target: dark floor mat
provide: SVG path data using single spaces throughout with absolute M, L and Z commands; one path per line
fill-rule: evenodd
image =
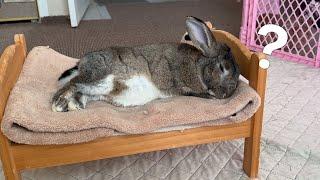
M 38 13 L 37 6 L 36 2 L 11 2 L 9 3 L 3 3 L 0 8 L 0 21 L 6 21 L 11 20 L 24 18 L 27 19 L 33 19 L 38 18 Z
M 149 43 L 172 42 L 177 42 L 185 31 L 185 17 L 189 15 L 195 16 L 205 20 L 210 20 L 216 27 L 231 32 L 238 37 L 241 21 L 241 4 L 230 0 L 201 0 L 197 1 L 184 1 L 152 4 L 150 3 L 138 3 L 134 4 L 116 3 L 108 4 L 108 9 L 112 17 L 112 20 L 101 20 L 81 21 L 79 27 L 75 28 L 71 28 L 68 18 L 62 17 L 46 18 L 40 23 L 13 23 L 0 25 L 0 51 L 2 52 L 4 48 L 13 42 L 13 35 L 17 33 L 24 33 L 26 37 L 28 49 L 37 46 L 49 46 L 61 53 L 73 57 L 81 57 L 84 53 L 95 50 L 103 49 L 109 46 L 129 46 Z

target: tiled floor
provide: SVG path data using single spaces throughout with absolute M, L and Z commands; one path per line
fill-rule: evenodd
M 286 180 L 295 179 L 320 179 L 320 83 L 320 69 L 317 69 L 303 65 L 272 59 L 268 79 L 268 88 L 266 93 L 265 114 L 261 148 L 260 179 Z M 192 180 L 219 179 L 237 180 L 242 179 L 248 179 L 241 168 L 243 157 L 243 140 L 231 141 L 167 150 L 116 158 L 64 166 L 43 169 L 23 171 L 23 179 L 29 180 L 32 179 L 42 180 L 59 179 L 63 180 L 74 179 L 81 179 L 104 180 L 110 179 L 129 180 L 133 179 L 156 180 L 164 179 L 181 180 L 188 179 Z

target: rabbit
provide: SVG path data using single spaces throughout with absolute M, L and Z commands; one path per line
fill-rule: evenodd
M 238 86 L 240 72 L 231 50 L 227 45 L 217 42 L 210 29 L 203 21 L 194 17 L 190 16 L 186 18 L 186 26 L 188 34 L 194 46 L 184 43 L 174 43 L 154 44 L 131 47 L 113 47 L 100 51 L 91 52 L 82 57 L 76 66 L 64 72 L 59 79 L 59 83 L 64 81 L 63 87 L 56 92 L 52 99 L 52 110 L 56 112 L 63 112 L 84 109 L 89 101 L 105 101 L 115 106 L 126 107 L 143 105 L 153 100 L 167 98 L 175 96 L 193 96 L 203 98 L 216 98 L 220 99 L 230 97 Z

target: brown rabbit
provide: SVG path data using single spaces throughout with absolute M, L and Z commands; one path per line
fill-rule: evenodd
M 52 110 L 62 112 L 71 110 L 84 109 L 88 101 L 99 100 L 103 100 L 117 106 L 131 106 L 142 105 L 156 99 L 182 95 L 187 96 L 193 96 L 205 98 L 226 98 L 230 97 L 237 87 L 239 76 L 239 69 L 236 63 L 229 47 L 216 41 L 210 29 L 200 20 L 194 17 L 187 17 L 186 21 L 187 31 L 194 46 L 182 43 L 156 44 L 133 47 L 111 47 L 105 50 L 88 53 L 79 61 L 78 65 L 64 72 L 58 80 L 66 82 L 63 87 L 57 91 L 52 100 Z

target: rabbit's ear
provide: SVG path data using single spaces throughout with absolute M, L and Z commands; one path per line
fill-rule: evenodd
M 191 39 L 194 46 L 200 50 L 201 50 L 204 55 L 208 56 L 212 55 L 212 51 L 215 47 L 216 45 L 216 41 L 211 31 L 207 25 L 201 20 L 191 16 L 188 16 L 186 20 L 187 31 Z

